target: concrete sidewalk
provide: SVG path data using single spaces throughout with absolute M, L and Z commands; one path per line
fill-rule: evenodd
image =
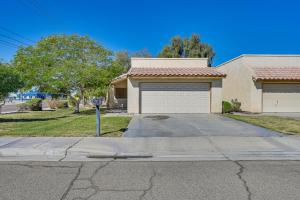
M 279 137 L 221 137 L 223 136 L 207 137 L 175 137 L 169 138 L 165 137 L 161 138 L 104 138 L 86 137 L 82 138 L 74 137 L 22 137 L 18 138 L 6 137 L 0 137 L 0 161 L 18 161 L 22 160 L 35 161 L 81 161 L 108 160 L 112 158 L 88 158 L 88 156 L 110 156 L 115 155 L 140 156 L 153 156 L 149 158 L 130 158 L 129 160 L 169 161 L 208 160 L 300 160 L 300 137 L 293 136 Z

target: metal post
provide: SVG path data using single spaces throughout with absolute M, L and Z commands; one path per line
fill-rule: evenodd
M 98 138 L 101 134 L 100 119 L 100 105 L 96 105 L 96 135 Z

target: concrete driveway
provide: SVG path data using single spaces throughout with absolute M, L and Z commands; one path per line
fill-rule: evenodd
M 151 115 L 142 114 L 138 115 L 135 115 L 128 126 L 128 130 L 124 133 L 124 137 L 184 137 L 207 136 L 260 136 L 264 137 L 277 136 L 281 136 L 280 133 L 269 130 L 256 126 L 251 125 L 243 122 L 228 118 L 221 115 L 215 114 L 169 114 Z

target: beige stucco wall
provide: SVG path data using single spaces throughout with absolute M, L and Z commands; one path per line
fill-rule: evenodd
M 217 67 L 217 69 L 227 74 L 226 78 L 223 81 L 223 100 L 230 101 L 235 98 L 241 102 L 241 110 L 250 112 L 258 113 L 263 111 L 262 106 L 262 82 L 257 82 L 253 81 L 253 68 L 266 67 L 300 67 L 300 55 L 242 55 L 222 64 Z
M 208 67 L 208 59 L 206 58 L 131 58 L 131 67 L 136 68 L 186 68 L 192 68 L 197 67 L 195 68 L 202 67 Z
M 239 58 L 239 59 L 234 60 L 225 64 L 220 67 L 216 68 L 226 74 L 226 78 L 223 79 L 223 100 L 225 101 L 229 101 L 229 102 L 234 99 L 237 99 L 240 103 L 241 101 L 241 108 L 243 111 L 247 111 L 252 112 L 252 101 L 256 101 L 251 97 L 251 93 L 254 91 L 255 87 L 254 83 L 252 79 L 252 73 L 250 69 L 244 66 L 243 65 L 243 58 Z
M 222 111 L 222 79 L 214 79 L 192 78 L 194 79 L 183 78 L 177 79 L 179 78 L 173 79 L 168 78 L 144 79 L 139 79 L 129 78 L 127 83 L 128 89 L 127 87 L 128 93 L 128 103 L 127 105 L 128 113 L 139 113 L 140 107 L 140 97 L 139 86 L 141 82 L 207 82 L 211 83 L 212 87 L 211 88 L 211 112 L 214 113 L 221 113 Z
M 242 55 L 244 65 L 250 67 L 300 67 L 300 56 L 298 55 L 244 55 L 243 57 Z

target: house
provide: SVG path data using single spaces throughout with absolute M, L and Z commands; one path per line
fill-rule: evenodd
M 219 71 L 227 74 L 226 79 L 223 80 L 223 100 L 230 101 L 233 99 L 237 99 L 241 104 L 241 108 L 243 111 L 247 111 L 255 113 L 268 112 L 300 112 L 300 55 L 242 55 L 222 64 L 217 67 Z
M 208 66 L 208 58 L 131 58 L 131 68 L 128 72 L 113 80 L 108 99 L 112 99 L 114 106 L 127 107 L 128 113 L 222 113 L 222 80 L 226 75 Z
M 47 93 L 41 92 L 35 87 L 34 87 L 29 90 L 24 92 L 20 92 L 20 91 L 16 93 L 14 93 L 10 94 L 16 96 L 16 99 L 23 100 L 29 100 L 35 98 L 41 98 L 43 99 L 51 97 L 52 95 Z

